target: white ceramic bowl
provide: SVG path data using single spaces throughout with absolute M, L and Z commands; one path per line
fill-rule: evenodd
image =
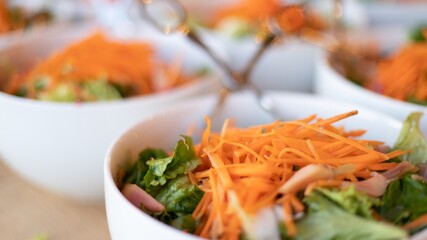
M 255 67 L 251 76 L 252 82 L 262 90 L 278 90 L 304 92 L 308 93 L 313 91 L 313 79 L 316 55 L 321 51 L 316 46 L 294 39 L 290 39 L 278 44 L 270 47 L 259 60 Z M 250 37 L 239 39 L 235 39 L 225 36 L 217 35 L 217 38 L 224 43 L 225 48 L 229 54 L 230 64 L 234 69 L 241 70 L 244 68 L 260 46 L 256 43 L 254 38 Z
M 375 25 L 391 25 L 412 26 L 423 23 L 427 23 L 427 2 L 424 0 L 409 1 L 405 0 L 396 1 L 382 0 L 373 1 L 371 0 L 367 0 L 363 1 L 360 1 L 363 6 L 369 20 L 369 23 Z
M 64 103 L 46 102 L 16 97 L 0 92 L 0 160 L 4 160 L 11 168 L 31 182 L 42 186 L 53 191 L 82 200 L 101 200 L 103 196 L 102 163 L 110 142 L 121 132 L 152 112 L 160 110 L 164 107 L 186 98 L 210 92 L 216 92 L 220 84 L 219 76 L 214 65 L 206 55 L 197 48 L 178 37 L 171 38 L 156 36 L 149 36 L 148 40 L 152 42 L 156 49 L 160 58 L 165 59 L 172 58 L 178 54 L 183 54 L 183 69 L 195 72 L 201 68 L 208 67 L 213 70 L 211 76 L 194 83 L 176 88 L 168 92 L 159 93 L 116 101 L 89 103 Z M 81 29 L 77 27 L 44 32 L 30 38 L 23 38 L 13 42 L 0 49 L 0 54 L 3 60 L 7 60 L 23 70 L 41 58 L 66 45 L 91 33 L 91 29 Z
M 315 85 L 315 93 L 319 95 L 337 100 L 359 105 L 363 105 L 388 114 L 398 119 L 403 120 L 412 112 L 417 111 L 423 112 L 427 114 L 427 107 L 394 99 L 366 89 L 353 83 L 331 67 L 325 56 L 318 58 L 316 66 Z M 427 115 L 421 119 L 421 128 L 425 136 L 427 136 Z
M 181 240 L 199 239 L 194 236 L 176 230 L 152 218 L 130 203 L 121 193 L 116 185 L 119 170 L 124 168 L 130 159 L 136 160 L 139 152 L 148 146 L 157 148 L 172 149 L 181 134 L 185 133 L 192 124 L 201 122 L 204 115 L 208 113 L 210 108 L 215 102 L 215 97 L 206 97 L 184 103 L 161 113 L 146 119 L 126 132 L 112 144 L 106 156 L 104 167 L 105 200 L 110 233 L 113 240 L 150 239 L 154 240 L 171 239 Z M 354 106 L 336 102 L 306 94 L 269 92 L 280 116 L 286 120 L 303 118 L 315 113 L 322 117 L 328 117 L 354 109 Z M 402 123 L 386 115 L 359 107 L 359 115 L 345 120 L 341 123 L 348 129 L 368 129 L 367 138 L 385 141 L 389 145 L 393 144 L 400 130 Z M 213 119 L 217 126 L 212 126 L 218 131 L 223 120 L 227 117 L 235 118 L 237 123 L 240 127 L 264 123 L 272 121 L 272 117 L 259 108 L 251 95 L 239 95 L 229 98 L 222 112 Z

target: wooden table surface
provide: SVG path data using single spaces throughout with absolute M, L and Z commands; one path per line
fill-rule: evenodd
M 49 240 L 60 240 L 64 239 L 69 240 L 98 240 L 96 239 L 106 240 L 110 239 L 105 212 L 104 202 L 86 204 L 54 194 L 31 184 L 15 174 L 8 168 L 4 164 L 0 162 L 0 239 L 21 240 L 34 240 L 38 236 L 42 236 Z

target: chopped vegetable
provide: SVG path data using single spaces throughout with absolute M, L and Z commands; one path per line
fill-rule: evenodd
M 168 212 L 180 213 L 191 214 L 194 210 L 201 199 L 203 195 L 203 191 L 202 191 L 196 186 L 192 184 L 188 176 L 184 175 L 171 181 L 163 187 L 161 191 L 156 195 L 156 199 L 160 202 L 164 204 Z
M 400 160 L 405 160 L 413 164 L 418 164 L 427 163 L 427 141 L 424 136 L 420 129 L 420 120 L 423 114 L 424 113 L 418 112 L 410 114 L 404 122 L 402 129 L 398 138 L 395 145 L 395 149 L 410 149 L 411 151 L 406 154 L 399 157 Z
M 427 183 L 423 179 L 419 179 L 411 174 L 407 174 L 402 179 L 396 180 L 389 184 L 387 190 L 381 199 L 382 203 L 379 209 L 380 215 L 385 219 L 397 225 L 402 225 L 416 219 L 422 215 L 427 213 Z
M 410 39 L 414 42 L 426 42 L 427 40 L 427 26 L 423 25 L 416 28 L 410 33 Z
M 180 226 L 184 229 L 190 230 L 191 222 L 196 220 L 190 221 L 189 216 L 184 216 L 192 213 L 202 198 L 204 194 L 197 186 L 193 184 L 187 174 L 196 168 L 200 161 L 195 155 L 193 143 L 190 137 L 184 136 L 177 144 L 171 157 L 166 152 L 160 149 L 147 148 L 139 154 L 139 158 L 127 171 L 124 180 L 126 184 L 122 190 L 123 194 L 136 206 L 141 205 L 155 217 L 175 226 Z M 137 185 L 142 192 L 130 189 Z M 146 198 L 146 193 L 152 196 L 152 198 Z
M 278 0 L 237 0 L 210 11 L 209 16 L 200 16 L 193 22 L 206 26 L 210 28 L 214 28 L 225 35 L 237 39 L 253 35 L 260 39 L 265 38 L 271 30 L 271 22 L 274 21 L 278 23 L 277 25 L 284 33 L 294 33 L 300 30 L 304 27 L 308 27 L 312 29 L 325 29 L 327 24 L 324 20 L 320 18 L 310 9 L 299 4 L 285 2 Z
M 54 17 L 52 13 L 48 9 L 43 9 L 37 12 L 31 12 L 25 11 L 24 7 L 18 6 L 10 6 L 10 1 L 4 0 L 0 0 L 0 34 L 6 33 L 12 31 L 28 28 L 34 25 L 40 24 L 44 24 L 48 23 L 52 21 Z
M 49 101 L 61 101 L 68 102 L 112 100 L 141 95 L 149 94 L 154 92 L 165 91 L 192 81 L 201 76 L 186 76 L 181 72 L 182 58 L 169 64 L 157 60 L 153 46 L 146 42 L 120 42 L 109 39 L 102 34 L 97 33 L 79 42 L 73 44 L 42 61 L 24 74 L 16 75 L 5 87 L 5 91 L 11 94 L 20 95 L 30 98 Z
M 200 144 L 193 146 L 190 137 L 184 137 L 178 142 L 172 155 L 166 157 L 164 151 L 149 148 L 141 152 L 139 159 L 128 172 L 124 180 L 133 182 L 153 196 L 166 209 L 161 213 L 149 213 L 154 217 L 166 223 L 204 238 L 221 239 L 404 239 L 427 225 L 426 208 L 427 188 L 423 178 L 415 172 L 419 169 L 405 158 L 411 149 L 396 147 L 392 151 L 381 142 L 362 139 L 363 130 L 346 131 L 341 127 L 334 126 L 337 122 L 357 114 L 356 110 L 324 119 L 313 115 L 303 119 L 292 121 L 276 121 L 272 123 L 245 128 L 236 128 L 229 119 L 225 121 L 221 133 L 212 132 L 210 119 L 206 117 L 207 126 L 202 135 Z M 379 216 L 392 222 L 379 221 Z M 391 161 L 402 157 L 402 162 Z
M 317 239 L 321 240 L 344 239 L 350 240 L 351 239 L 382 240 L 391 239 L 407 239 L 407 233 L 403 230 L 393 225 L 377 221 L 352 214 L 339 207 L 321 193 L 316 191 L 303 200 L 308 204 L 309 208 L 308 214 L 300 221 L 298 221 L 297 225 L 299 236 L 295 239 L 302 240 Z M 365 200 L 364 200 L 358 204 L 366 204 Z M 357 204 L 354 200 L 352 204 Z M 363 205 L 361 208 L 365 208 Z
M 427 101 L 427 42 L 425 42 L 408 44 L 400 49 L 397 53 L 387 59 L 381 60 L 377 66 L 377 73 L 373 80 L 365 82 L 366 87 L 372 90 L 393 98 L 404 101 L 408 101 L 420 104 L 425 104 Z

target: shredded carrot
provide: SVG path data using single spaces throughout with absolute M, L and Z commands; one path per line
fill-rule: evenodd
M 258 21 L 274 14 L 279 6 L 279 0 L 239 0 L 237 3 L 227 8 L 222 9 L 215 14 L 216 16 L 213 24 L 217 24 L 223 19 L 232 17 L 242 19 L 251 22 L 258 22 Z
M 397 166 L 398 164 L 399 163 L 392 162 L 390 163 L 383 163 L 373 164 L 369 166 L 369 169 L 373 171 L 383 171 L 391 169 Z
M 403 229 L 410 231 L 410 230 L 414 230 L 420 227 L 425 226 L 427 225 L 427 214 L 425 214 L 408 223 L 403 226 Z
M 286 228 L 287 234 L 292 237 L 296 235 L 297 233 L 296 227 L 294 222 L 293 220 L 293 216 L 290 203 L 289 198 L 286 198 L 285 202 L 283 204 L 284 217 L 284 221 Z
M 403 47 L 394 55 L 387 59 L 382 60 L 378 65 L 376 77 L 370 81 L 367 81 L 366 87 L 390 97 L 404 101 L 408 101 L 423 102 L 427 101 L 427 42 L 422 43 L 412 43 Z
M 198 156 L 203 159 L 204 167 L 195 169 L 194 173 L 189 173 L 192 182 L 197 183 L 199 187 L 209 195 L 203 198 L 192 215 L 201 221 L 196 232 L 199 236 L 221 239 L 239 239 L 240 233 L 248 227 L 246 216 L 252 217 L 263 208 L 270 207 L 277 204 L 281 204 L 285 215 L 284 223 L 290 236 L 295 236 L 297 231 L 293 214 L 304 211 L 305 207 L 294 190 L 283 195 L 279 194 L 279 189 L 302 168 L 310 164 L 320 164 L 335 167 L 347 165 L 354 166 L 349 170 L 338 174 L 330 179 L 313 181 L 304 190 L 307 195 L 317 187 L 341 187 L 344 181 L 357 182 L 359 178 L 364 179 L 371 178 L 371 171 L 387 170 L 393 168 L 395 164 L 385 162 L 386 160 L 406 153 L 406 151 L 397 150 L 387 154 L 374 150 L 382 142 L 354 138 L 363 134 L 365 130 L 347 131 L 341 127 L 332 126 L 339 121 L 356 115 L 358 111 L 353 111 L 321 120 L 314 115 L 304 119 L 293 121 L 277 121 L 273 123 L 244 128 L 235 127 L 229 120 L 225 121 L 221 132 L 217 133 L 211 130 L 211 122 L 209 118 L 205 118 L 207 126 L 204 131 L 201 142 L 198 146 Z
M 0 0 L 0 33 L 8 32 L 8 31 L 12 30 L 12 27 L 9 21 L 9 12 L 6 5 L 6 0 Z
M 53 89 L 60 84 L 79 84 L 85 82 L 103 79 L 115 86 L 119 86 L 128 89 L 126 97 L 131 96 L 142 95 L 165 90 L 178 86 L 193 80 L 191 77 L 184 75 L 181 71 L 181 64 L 182 60 L 178 55 L 178 60 L 171 64 L 167 64 L 155 58 L 155 50 L 151 44 L 147 42 L 122 42 L 111 40 L 99 32 L 83 40 L 72 44 L 37 64 L 25 74 L 16 77 L 5 89 L 8 93 L 14 94 L 23 86 L 27 87 L 27 97 L 36 98 L 36 91 L 48 91 Z M 34 87 L 40 79 L 49 79 L 42 90 L 38 89 Z M 76 90 L 77 95 L 81 94 Z
M 305 8 L 301 5 L 289 4 L 284 4 L 283 1 L 277 0 L 239 0 L 232 4 L 231 4 L 214 12 L 211 20 L 206 24 L 209 26 L 216 27 L 221 24 L 224 19 L 238 19 L 249 24 L 252 29 L 264 30 L 267 26 L 267 21 L 274 19 L 282 31 L 289 33 L 295 32 L 303 27 L 307 27 L 321 30 L 327 27 L 326 21 L 309 9 Z

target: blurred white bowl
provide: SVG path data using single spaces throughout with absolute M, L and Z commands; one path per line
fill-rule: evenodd
M 171 149 L 179 139 L 179 135 L 185 133 L 189 126 L 202 121 L 204 115 L 208 113 L 210 108 L 215 102 L 215 97 L 204 97 L 196 100 L 185 102 L 159 114 L 147 118 L 126 132 L 112 144 L 106 156 L 104 167 L 104 176 L 106 208 L 110 232 L 112 239 L 124 239 L 128 240 L 145 239 L 159 240 L 164 239 L 199 239 L 192 235 L 179 231 L 152 218 L 130 203 L 121 193 L 116 184 L 118 180 L 119 170 L 123 170 L 130 160 L 136 160 L 139 152 L 148 146 L 156 148 Z M 272 98 L 280 116 L 285 120 L 303 118 L 315 113 L 322 117 L 331 116 L 354 109 L 354 106 L 336 102 L 306 94 L 269 92 L 269 96 Z M 394 144 L 402 123 L 386 115 L 359 107 L 359 115 L 345 120 L 342 122 L 347 129 L 368 129 L 366 138 L 381 140 L 389 144 Z M 242 127 L 257 124 L 266 123 L 272 121 L 271 117 L 257 106 L 253 97 L 248 95 L 235 94 L 228 99 L 222 112 L 213 119 L 216 124 L 213 128 L 219 130 L 224 119 L 228 117 L 236 119 L 237 125 Z
M 310 44 L 294 39 L 290 39 L 278 44 L 270 47 L 259 60 L 254 69 L 250 78 L 254 84 L 263 90 L 278 90 L 304 92 L 308 93 L 313 91 L 313 83 L 315 56 L 320 52 L 319 48 Z M 256 43 L 254 38 L 250 37 L 239 39 L 235 39 L 225 36 L 218 35 L 218 39 L 223 42 L 225 48 L 229 54 L 230 64 L 234 69 L 241 70 L 245 67 L 254 54 L 260 46 Z
M 396 1 L 382 0 L 372 1 L 370 0 L 360 1 L 360 2 L 364 9 L 368 18 L 369 23 L 372 25 L 387 25 L 394 26 L 398 25 L 403 26 L 412 26 L 424 23 L 425 25 L 427 22 L 427 2 L 424 0 L 415 0 L 411 1 L 405 0 Z
M 339 101 L 343 101 L 357 105 L 367 106 L 371 108 L 388 114 L 398 119 L 403 120 L 412 112 L 417 111 L 427 113 L 427 107 L 407 102 L 397 100 L 369 90 L 355 84 L 336 71 L 329 63 L 325 56 L 318 58 L 316 65 L 315 88 L 315 93 L 321 96 L 327 97 Z M 421 128 L 425 136 L 427 136 L 427 117 L 423 117 L 421 121 Z
M 31 182 L 42 186 L 53 191 L 82 200 L 100 200 L 103 196 L 102 166 L 103 158 L 110 142 L 121 132 L 152 112 L 160 110 L 166 106 L 174 104 L 179 100 L 218 90 L 220 83 L 219 76 L 214 65 L 204 53 L 181 39 L 155 36 L 149 36 L 148 40 L 155 46 L 159 56 L 163 59 L 173 58 L 176 54 L 183 54 L 184 60 L 183 68 L 189 72 L 196 72 L 201 68 L 208 67 L 213 70 L 211 75 L 205 79 L 166 92 L 114 101 L 90 103 L 64 103 L 46 102 L 12 96 L 4 93 L 0 93 L 0 160 L 4 160 L 11 168 Z M 10 61 L 10 65 L 17 65 L 21 70 L 26 68 L 42 58 L 74 41 L 90 34 L 93 29 L 73 28 L 60 28 L 55 31 L 51 30 L 12 42 L 0 49 L 0 53 L 3 61 Z

